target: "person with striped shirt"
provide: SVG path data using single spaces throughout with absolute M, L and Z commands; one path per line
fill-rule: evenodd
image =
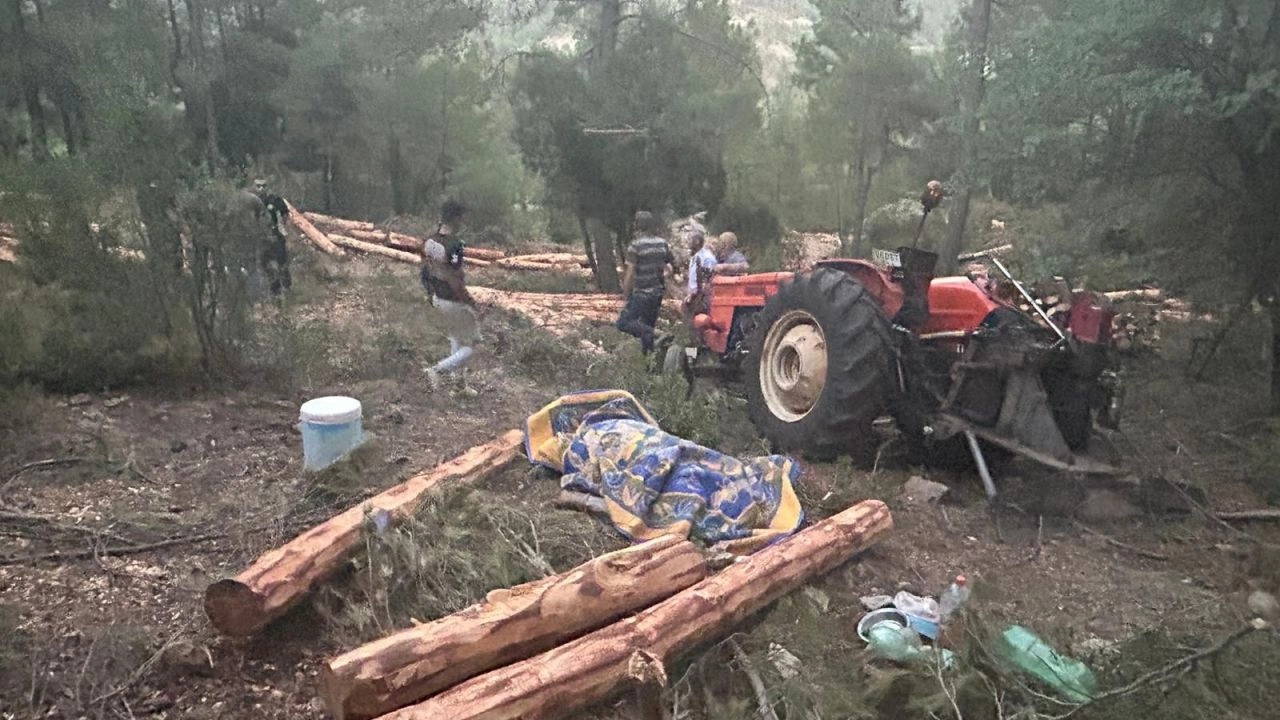
M 648 354 L 652 351 L 656 337 L 655 329 L 666 288 L 667 273 L 674 268 L 675 260 L 669 244 L 661 236 L 661 224 L 651 212 L 641 211 L 636 213 L 634 220 L 636 237 L 627 248 L 622 290 L 626 303 L 616 324 L 619 330 L 640 339 L 643 353 Z

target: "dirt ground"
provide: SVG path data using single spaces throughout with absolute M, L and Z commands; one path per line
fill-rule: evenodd
M 32 396 L 14 426 L 0 433 L 0 578 L 0 717 L 324 718 L 314 689 L 317 664 L 344 647 L 341 633 L 325 631 L 322 609 L 305 605 L 248 642 L 221 638 L 209 629 L 201 604 L 203 590 L 321 518 L 500 433 L 587 378 L 573 349 L 500 312 L 485 317 L 486 340 L 470 376 L 478 397 L 427 388 L 420 367 L 444 353 L 446 341 L 430 327 L 412 269 L 365 259 L 332 267 L 312 258 L 294 299 L 265 319 L 262 351 L 290 358 L 281 371 L 217 389 L 126 390 L 78 397 Z M 1022 623 L 1081 656 L 1142 638 L 1193 643 L 1228 632 L 1253 617 L 1245 598 L 1254 588 L 1276 592 L 1280 563 L 1269 563 L 1260 547 L 1280 541 L 1280 523 L 1221 524 L 1194 512 L 1168 513 L 1091 501 L 1081 517 L 1082 494 L 1077 480 L 1013 465 L 997 481 L 1015 506 L 990 512 L 976 477 L 912 469 L 890 441 L 872 470 L 847 463 L 811 464 L 800 491 L 812 521 L 866 497 L 882 498 L 893 508 L 896 529 L 874 549 L 781 604 L 741 641 L 754 657 L 777 645 L 798 656 L 818 679 L 862 648 L 854 632 L 862 596 L 900 590 L 939 593 L 958 571 L 975 578 L 975 603 L 996 621 Z M 1189 481 L 1217 511 L 1266 507 L 1258 475 L 1269 471 L 1248 448 L 1275 428 L 1255 421 L 1265 410 L 1265 375 L 1248 364 L 1206 383 L 1190 384 L 1180 373 L 1186 332 L 1167 331 L 1163 353 L 1130 363 L 1127 420 L 1114 442 L 1138 475 Z M 296 415 L 302 400 L 334 392 L 360 398 L 371 443 L 348 475 L 317 478 L 303 474 Z M 560 532 L 581 532 L 581 547 L 597 553 L 619 542 L 587 517 L 548 509 L 556 481 L 517 465 L 482 485 L 485 500 L 534 518 L 555 517 Z M 701 396 L 723 449 L 739 454 L 760 451 L 739 401 L 718 393 Z M 942 504 L 915 503 L 902 496 L 902 484 L 916 473 L 953 486 Z M 1280 699 L 1274 683 L 1263 682 L 1236 711 L 1245 718 Z M 595 329 L 592 335 L 611 352 L 635 354 L 630 344 L 611 331 Z M 102 549 L 152 543 L 156 549 L 107 558 Z M 583 717 L 628 716 L 626 700 Z

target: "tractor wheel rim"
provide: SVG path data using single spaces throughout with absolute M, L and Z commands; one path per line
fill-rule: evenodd
M 759 366 L 762 394 L 769 411 L 776 417 L 786 422 L 800 421 L 814 408 L 824 389 L 827 373 L 827 347 L 821 327 L 811 314 L 802 310 L 793 310 L 786 313 L 775 322 L 766 335 Z

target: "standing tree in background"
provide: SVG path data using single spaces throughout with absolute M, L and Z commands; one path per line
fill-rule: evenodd
M 697 209 L 716 210 L 727 190 L 726 158 L 737 139 L 759 128 L 761 91 L 750 38 L 731 24 L 727 5 L 721 0 L 692 1 L 674 10 L 655 5 L 642 6 L 636 14 L 617 14 L 621 6 L 613 0 L 604 0 L 583 13 L 590 44 L 583 58 L 547 52 L 526 57 L 514 79 L 512 93 L 518 139 L 526 164 L 546 181 L 550 197 L 572 205 L 567 209 L 578 217 L 588 251 L 595 259 L 597 283 L 604 289 L 617 290 L 616 258 L 627 239 L 629 219 L 637 209 L 683 213 Z
M 1059 200 L 1081 209 L 1087 235 L 1103 250 L 1123 242 L 1132 259 L 1158 274 L 1170 289 L 1207 300 L 1228 301 L 1241 306 L 1256 300 L 1270 306 L 1273 335 L 1272 410 L 1280 411 L 1280 262 L 1280 75 L 1280 2 L 1273 0 L 1042 0 L 997 11 L 986 111 L 990 126 L 981 139 L 981 164 L 996 191 L 1013 201 Z
M 797 78 L 812 93 L 809 122 L 843 134 L 851 157 L 846 167 L 854 196 L 843 249 L 846 254 L 863 253 L 862 233 L 873 182 L 892 154 L 904 150 L 910 140 L 936 112 L 926 87 L 927 77 L 922 59 L 913 56 L 907 41 L 919 25 L 919 16 L 899 0 L 818 0 L 814 3 L 820 15 L 811 37 L 804 38 L 797 47 Z
M 977 178 L 977 158 L 980 127 L 979 111 L 983 99 L 987 62 L 987 50 L 992 10 L 992 0 L 973 0 L 967 19 L 967 43 L 961 63 L 963 74 L 960 107 L 962 121 L 961 162 L 959 177 L 959 190 L 955 193 L 948 217 L 947 233 L 939 254 L 939 273 L 950 273 L 963 247 L 964 234 L 969 212 L 974 184 Z

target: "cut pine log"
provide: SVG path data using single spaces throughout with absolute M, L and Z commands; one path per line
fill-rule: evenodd
M 585 255 L 561 252 L 554 253 L 540 253 L 512 256 L 506 259 L 526 262 L 559 265 L 570 265 L 584 267 L 590 267 Z
M 665 684 L 667 663 L 680 654 L 730 632 L 732 628 L 773 601 L 848 560 L 892 527 L 892 517 L 884 503 L 869 499 L 734 564 L 723 571 L 630 618 L 621 621 L 542 654 L 475 677 L 425 701 L 384 716 L 383 720 L 542 720 L 565 716 L 587 705 L 598 702 L 629 686 L 652 683 Z
M 320 668 L 320 694 L 335 720 L 370 719 L 422 699 L 479 674 L 534 655 L 649 606 L 706 578 L 707 566 L 702 554 L 692 543 L 674 536 L 668 536 L 592 559 L 569 572 L 489 594 L 486 601 L 455 614 L 393 634 L 332 659 Z
M 413 512 L 425 494 L 445 482 L 479 479 L 499 469 L 517 457 L 522 448 L 523 432 L 512 430 L 429 471 L 417 475 L 303 533 L 285 545 L 262 555 L 252 566 L 234 578 L 221 580 L 206 588 L 204 603 L 206 612 L 213 626 L 224 634 L 236 636 L 251 635 L 301 601 L 309 592 L 339 569 L 358 544 L 369 512 L 383 509 L 396 519 Z
M 380 230 L 364 230 L 352 229 L 344 234 L 359 240 L 381 244 L 412 252 L 421 252 L 423 241 L 408 235 Z
M 1114 291 L 1103 293 L 1108 299 L 1114 302 L 1133 301 L 1149 301 L 1153 302 L 1163 300 L 1163 295 L 1162 290 L 1155 288 L 1143 288 L 1137 289 Z
M 377 244 L 401 251 L 413 254 L 416 262 L 420 262 L 418 255 L 422 249 L 422 241 L 413 237 L 399 233 L 360 231 L 353 230 L 347 234 L 354 239 L 373 244 Z M 491 262 L 472 257 L 470 252 L 464 254 L 464 262 L 468 265 L 476 267 L 487 267 Z
M 475 247 L 468 246 L 465 254 L 478 260 L 489 261 L 499 260 L 506 257 L 506 253 L 501 250 L 491 248 Z
M 306 217 L 318 226 L 330 228 L 344 233 L 351 230 L 373 232 L 378 230 L 373 222 L 351 220 L 312 212 L 304 212 Z
M 291 204 L 286 199 L 285 203 L 289 213 L 288 216 L 293 225 L 311 242 L 322 251 L 330 255 L 339 256 L 343 254 L 340 248 L 334 244 L 322 233 L 301 213 Z
M 382 245 L 363 241 L 342 235 L 328 233 L 327 237 L 336 245 L 361 252 L 379 255 L 410 264 L 421 264 L 421 259 L 418 255 Z

